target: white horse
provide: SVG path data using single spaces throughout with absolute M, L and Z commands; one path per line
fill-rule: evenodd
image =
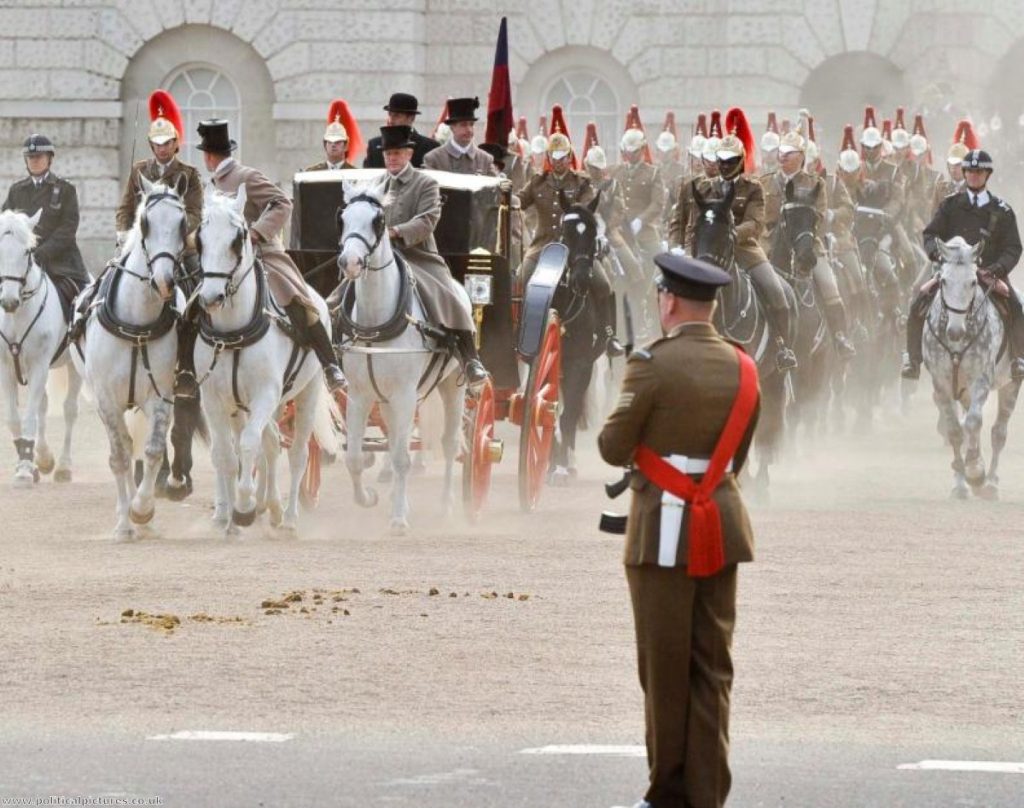
M 271 524 L 289 530 L 296 529 L 300 488 L 323 385 L 320 364 L 307 348 L 299 348 L 287 332 L 287 319 L 273 310 L 265 269 L 255 259 L 249 228 L 243 214 L 247 196 L 243 185 L 234 197 L 216 192 L 207 193 L 200 230 L 202 277 L 195 295 L 204 311 L 194 357 L 203 390 L 202 402 L 211 430 L 212 457 L 218 480 L 213 522 L 230 534 L 238 534 L 238 527 L 251 525 L 260 511 L 269 510 Z M 281 451 L 277 420 L 288 399 L 295 402 L 294 439 L 288 453 L 291 481 L 287 506 L 283 513 L 276 480 L 276 463 Z M 326 303 L 313 291 L 309 290 L 329 334 L 330 324 Z
M 154 485 L 164 452 L 171 413 L 177 346 L 176 320 L 184 298 L 176 289 L 176 275 L 186 243 L 185 179 L 170 187 L 141 178 L 142 196 L 133 227 L 125 243 L 120 261 L 111 262 L 91 304 L 79 352 L 72 347 L 74 361 L 92 390 L 110 442 L 109 465 L 116 479 L 117 509 L 116 541 L 135 537 L 134 525 L 148 525 L 155 513 Z M 126 411 L 138 409 L 143 413 L 150 428 L 144 445 L 144 473 L 137 490 L 133 473 L 133 441 L 125 420 Z
M 407 478 L 411 464 L 409 446 L 419 397 L 436 388 L 444 404 L 444 427 L 441 441 L 445 460 L 443 503 L 449 514 L 455 505 L 454 463 L 461 444 L 461 428 L 465 404 L 465 388 L 461 383 L 458 362 L 411 322 L 424 323 L 424 310 L 412 290 L 410 268 L 396 258 L 385 227 L 386 197 L 383 184 L 344 183 L 345 207 L 338 265 L 344 277 L 340 315 L 351 331 L 339 347 L 349 388 L 346 418 L 347 442 L 346 464 L 352 479 L 356 503 L 369 508 L 377 503 L 377 492 L 363 485 L 362 474 L 368 465 L 362 449 L 366 423 L 374 403 L 378 401 L 386 424 L 393 479 L 390 525 L 392 534 L 402 535 L 408 528 Z M 465 290 L 455 283 L 468 310 L 471 304 Z M 350 312 L 345 308 L 350 288 L 355 302 Z
M 64 351 L 58 359 L 57 354 L 65 344 L 67 327 L 56 286 L 34 260 L 33 251 L 36 244 L 34 229 L 40 218 L 41 210 L 31 217 L 16 211 L 0 212 L 0 342 L 0 386 L 6 394 L 8 421 L 18 455 L 14 481 L 16 486 L 30 486 L 55 468 L 55 462 L 45 436 L 48 402 L 46 388 L 51 363 L 67 367 L 68 381 L 64 407 L 65 429 L 63 446 L 54 477 L 57 482 L 70 482 L 72 473 L 71 444 L 82 380 Z M 19 414 L 19 386 L 25 387 L 27 393 L 24 414 Z
M 1016 403 L 1021 384 L 1010 379 L 1010 353 L 1001 316 L 990 299 L 992 288 L 979 283 L 977 275 L 977 260 L 982 245 L 972 246 L 959 236 L 945 243 L 938 242 L 943 264 L 938 278 L 939 290 L 928 311 L 923 343 L 923 359 L 933 380 L 933 396 L 954 454 L 954 482 L 951 497 L 961 499 L 968 497 L 968 484 L 976 495 L 989 499 L 998 499 L 998 462 L 1006 441 L 1008 422 Z M 987 473 L 981 451 L 981 432 L 983 408 L 992 389 L 998 390 L 999 412 L 991 431 L 992 457 Z M 960 452 L 966 438 L 966 454 Z M 1011 286 L 1008 293 L 1017 294 Z

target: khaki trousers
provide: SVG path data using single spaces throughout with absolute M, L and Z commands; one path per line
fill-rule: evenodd
M 667 568 L 647 565 L 626 567 L 635 621 L 640 681 L 645 695 L 646 741 L 651 784 L 645 798 L 656 808 L 722 808 L 732 785 L 728 763 L 730 694 L 733 677 L 731 644 L 735 621 L 737 566 L 731 564 L 716 576 L 701 579 L 689 578 L 684 567 Z

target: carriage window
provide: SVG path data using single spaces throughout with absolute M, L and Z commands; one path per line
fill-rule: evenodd
M 171 74 L 163 84 L 178 102 L 181 109 L 186 135 L 181 157 L 183 161 L 193 165 L 202 165 L 201 155 L 195 148 L 199 141 L 196 131 L 199 120 L 216 117 L 227 120 L 232 138 L 241 144 L 245 141 L 240 136 L 241 107 L 239 90 L 231 78 L 213 65 L 194 64 L 179 68 Z M 241 145 L 235 156 L 240 157 Z
M 617 155 L 622 123 L 619 100 L 613 88 L 602 78 L 589 71 L 579 70 L 563 74 L 553 83 L 545 94 L 542 109 L 549 110 L 556 104 L 561 104 L 565 112 L 570 135 L 577 149 L 582 149 L 587 122 L 593 121 L 597 125 L 599 141 L 611 160 Z

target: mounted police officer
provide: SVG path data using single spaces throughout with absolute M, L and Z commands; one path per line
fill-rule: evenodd
M 425 155 L 440 145 L 438 141 L 417 132 L 415 128 L 416 117 L 420 114 L 417 97 L 407 93 L 393 93 L 383 109 L 387 112 L 386 125 L 391 126 L 402 125 L 410 127 L 411 133 L 410 139 L 414 144 L 412 162 L 413 167 L 418 168 L 422 166 Z M 382 138 L 378 136 L 371 139 L 367 145 L 367 153 L 363 163 L 363 168 L 385 168 L 382 146 Z
M 91 280 L 78 247 L 76 237 L 79 221 L 79 204 L 75 185 L 51 172 L 51 168 L 55 155 L 55 146 L 49 138 L 41 134 L 32 134 L 24 141 L 22 153 L 29 176 L 12 184 L 2 209 L 20 211 L 30 216 L 42 211 L 39 221 L 34 230 L 37 240 L 34 255 L 36 261 L 54 283 L 59 293 L 66 319 L 70 320 L 72 301 Z
M 993 170 L 993 160 L 986 150 L 974 149 L 964 157 L 962 165 L 966 188 L 958 193 L 946 197 L 923 232 L 925 251 L 934 263 L 939 263 L 938 241 L 948 241 L 958 235 L 971 244 L 984 244 L 979 259 L 979 276 L 983 283 L 991 284 L 1000 280 L 1009 285 L 1008 276 L 1021 258 L 1022 244 L 1014 211 L 1007 203 L 988 191 L 987 184 Z M 911 306 L 911 313 L 907 326 L 907 347 L 902 370 L 903 378 L 917 379 L 920 373 L 923 328 L 928 309 L 939 285 L 929 281 L 919 292 Z M 1024 380 L 1024 315 L 1019 298 L 1011 286 L 1006 302 L 1009 316 L 1009 344 L 1012 355 L 1011 376 L 1014 381 Z

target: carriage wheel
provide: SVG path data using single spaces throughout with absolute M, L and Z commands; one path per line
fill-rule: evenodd
M 532 512 L 539 501 L 548 467 L 554 439 L 559 398 L 561 347 L 561 327 L 556 311 L 550 311 L 539 351 L 531 363 L 524 395 L 519 450 L 519 497 L 521 510 Z
M 464 425 L 466 450 L 463 461 L 462 486 L 464 510 L 468 518 L 475 521 L 479 518 L 488 496 L 491 479 L 492 465 L 502 459 L 502 442 L 494 437 L 495 421 L 495 397 L 492 383 L 489 379 L 476 398 L 467 399 Z
M 321 473 L 322 463 L 321 448 L 314 435 L 309 438 L 307 465 L 299 488 L 299 498 L 302 505 L 309 510 L 315 509 L 318 504 L 321 481 Z

